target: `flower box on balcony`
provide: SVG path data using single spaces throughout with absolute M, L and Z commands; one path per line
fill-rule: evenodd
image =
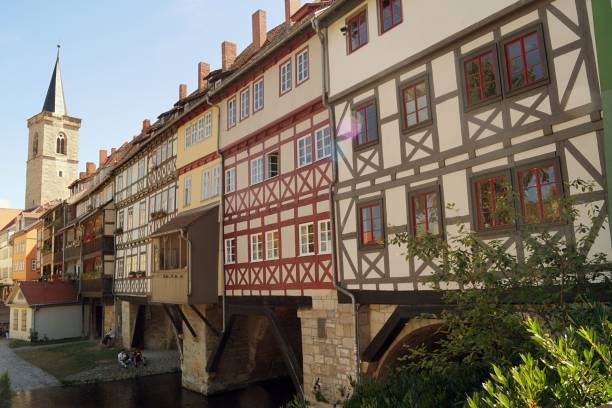
M 134 279 L 143 278 L 146 276 L 146 272 L 142 271 L 131 271 L 133 272 L 129 272 L 128 276 L 130 279 Z

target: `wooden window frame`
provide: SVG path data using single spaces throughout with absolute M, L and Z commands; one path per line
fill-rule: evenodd
M 398 0 L 400 5 L 400 19 L 398 23 L 393 23 L 393 4 L 394 0 L 389 0 L 391 5 L 391 21 L 392 25 L 386 29 L 384 27 L 384 16 L 383 9 L 382 0 L 377 0 L 377 9 L 379 28 L 379 35 L 382 35 L 403 23 L 403 7 L 402 0 Z
M 518 195 L 517 211 L 516 212 L 520 227 L 533 226 L 537 227 L 545 225 L 547 226 L 556 225 L 560 225 L 565 223 L 562 212 L 561 211 L 558 219 L 549 221 L 543 220 L 537 223 L 525 222 L 524 209 L 524 201 L 522 189 L 520 173 L 528 169 L 541 168 L 545 166 L 552 165 L 554 169 L 557 179 L 555 183 L 557 185 L 558 193 L 557 199 L 561 201 L 565 195 L 564 186 L 564 179 L 561 164 L 558 155 L 547 159 L 541 159 L 530 162 L 517 164 L 513 172 L 513 179 Z M 542 211 L 541 191 L 538 194 L 538 205 Z
M 310 79 L 310 60 L 309 49 L 308 45 L 296 52 L 295 57 L 295 88 L 299 87 L 302 84 L 306 82 Z M 298 77 L 299 70 L 298 69 L 299 65 L 298 64 L 298 57 L 303 54 L 307 54 L 306 74 L 305 78 L 300 81 Z
M 253 81 L 252 103 L 252 109 L 253 115 L 258 112 L 262 110 L 263 110 L 265 102 L 265 88 L 264 77 L 262 76 Z M 261 97 L 262 103 L 261 105 L 258 109 L 255 105 L 255 99 L 256 101 L 255 92 L 255 85 L 257 84 L 261 84 L 262 99 Z
M 315 155 L 314 161 L 318 161 L 332 156 L 333 151 L 333 147 L 332 142 L 333 144 L 331 133 L 331 129 L 329 125 L 325 125 L 317 128 L 313 131 L 314 145 L 313 150 L 314 148 L 314 157 Z M 318 151 L 318 146 L 319 148 L 317 137 L 317 132 L 324 132 L 325 129 L 327 129 L 329 137 L 330 148 L 330 152 L 329 155 L 322 154 L 324 155 L 320 157 L 319 158 Z
M 233 238 L 228 238 L 224 239 L 224 265 L 236 264 L 236 253 L 237 255 L 236 241 L 237 241 L 235 237 L 231 237 Z M 229 248 L 231 252 L 228 254 L 228 243 L 230 243 L 230 244 Z M 228 256 L 228 255 L 232 255 L 229 258 L 232 258 L 228 260 Z
M 278 260 L 281 256 L 281 238 L 279 229 L 274 229 L 272 230 L 265 231 L 264 236 L 264 252 L 265 260 Z M 268 234 L 272 234 L 272 240 L 274 243 L 274 235 L 277 234 L 277 241 L 276 256 L 270 258 L 268 255 L 269 246 L 268 245 Z
M 366 200 L 357 204 L 357 210 L 358 236 L 358 249 L 362 251 L 373 250 L 382 250 L 386 245 L 386 238 L 385 213 L 384 200 L 381 196 L 380 198 Z M 362 210 L 363 208 L 374 207 L 379 205 L 381 212 L 381 233 L 383 242 L 382 244 L 372 240 L 370 243 L 363 243 L 363 233 Z
M 228 130 L 234 128 L 237 124 L 237 118 L 238 114 L 237 109 L 237 100 L 236 95 L 231 96 L 227 101 L 227 128 Z M 233 123 L 230 123 L 230 103 L 233 102 L 234 110 L 234 114 Z
M 372 146 L 380 143 L 381 134 L 381 130 L 379 114 L 378 101 L 375 97 L 371 97 L 351 107 L 352 126 L 351 133 L 354 135 L 353 140 L 353 150 L 356 151 L 368 148 Z M 359 143 L 357 134 L 358 126 L 356 118 L 358 111 L 363 110 L 371 105 L 374 107 L 376 120 L 377 138 L 374 140 L 363 143 Z M 367 131 L 367 115 L 366 117 L 366 133 Z M 366 135 L 366 141 L 367 139 L 367 133 Z
M 347 55 L 351 54 L 355 52 L 363 47 L 368 44 L 370 36 L 369 31 L 369 23 L 368 19 L 367 6 L 358 10 L 350 16 L 346 18 L 345 22 L 346 32 L 346 45 Z M 366 32 L 366 37 L 365 42 L 361 42 L 361 36 L 359 36 L 359 43 L 356 48 L 352 48 L 351 36 L 350 29 L 350 24 L 352 20 L 358 19 L 362 14 L 365 16 Z
M 492 43 L 471 52 L 460 58 L 459 63 L 461 68 L 462 88 L 463 99 L 465 110 L 466 112 L 500 101 L 502 98 L 502 83 L 503 83 L 497 43 Z M 475 103 L 470 103 L 470 97 L 468 87 L 466 64 L 474 59 L 479 58 L 489 53 L 493 54 L 495 69 L 496 81 L 495 95 Z M 481 74 L 481 89 L 482 87 L 482 71 Z
M 290 92 L 293 88 L 293 80 L 292 75 L 294 74 L 290 71 L 289 78 L 291 82 L 288 88 L 283 91 L 283 81 L 282 68 L 285 66 L 289 65 L 291 70 L 292 70 L 292 58 L 288 58 L 279 64 L 279 97 L 284 95 Z
M 309 165 L 313 163 L 314 162 L 313 141 L 313 135 L 311 134 L 307 134 L 296 139 L 295 143 L 296 143 L 295 147 L 296 151 L 296 168 L 301 168 Z M 310 160 L 304 163 L 305 164 L 300 164 L 300 149 L 299 147 L 300 141 L 307 139 L 308 137 L 310 140 Z
M 298 250 L 299 256 L 311 256 L 316 254 L 317 248 L 317 231 L 315 228 L 315 222 L 307 222 L 298 224 Z M 301 230 L 303 226 L 309 227 L 307 226 L 312 226 L 312 242 L 313 252 L 302 253 L 302 234 Z M 310 247 L 310 242 L 306 242 L 306 246 Z
M 425 73 L 406 80 L 401 83 L 398 89 L 398 99 L 400 106 L 399 112 L 401 113 L 401 119 L 402 133 L 409 133 L 423 128 L 433 124 L 432 102 L 431 97 L 432 93 L 429 78 L 429 74 Z M 425 84 L 427 95 L 427 109 L 428 119 L 421 121 L 414 125 L 408 126 L 407 121 L 407 116 L 405 100 L 405 90 L 411 88 L 416 88 L 421 82 Z M 418 109 L 417 112 L 417 120 L 418 118 Z
M 265 161 L 263 156 L 260 156 L 249 160 L 249 185 L 251 186 L 259 184 L 265 181 Z M 260 180 L 256 182 L 253 181 L 253 163 L 258 161 L 262 162 L 261 163 L 261 180 Z
M 236 191 L 236 167 L 232 167 L 224 170 L 224 183 L 223 190 L 224 194 L 230 194 Z M 229 185 L 231 184 L 227 182 L 227 177 L 228 173 L 233 175 L 230 177 L 233 181 L 233 185 Z M 228 187 L 232 187 L 232 190 L 228 189 Z
M 254 233 L 249 235 L 249 256 L 250 262 L 261 262 L 265 260 L 265 243 L 264 234 L 261 232 L 257 232 L 259 233 Z M 258 247 L 261 246 L 261 257 L 258 259 L 253 259 L 253 238 L 255 237 L 259 237 L 258 241 Z
M 500 72 L 502 79 L 504 96 L 510 96 L 528 91 L 546 84 L 550 83 L 550 74 L 548 66 L 548 59 L 547 44 L 544 37 L 542 24 L 538 23 L 511 33 L 503 37 L 500 42 Z M 512 89 L 510 85 L 509 71 L 506 47 L 507 45 L 525 37 L 531 34 L 536 32 L 542 60 L 543 78 L 515 89 Z M 525 56 L 523 46 L 522 48 L 522 57 Z
M 319 220 L 317 223 L 317 236 L 318 240 L 317 245 L 319 255 L 320 254 L 328 254 L 332 253 L 333 241 L 333 229 L 331 219 L 326 219 L 324 220 Z M 323 241 L 321 238 L 322 228 L 321 230 L 321 225 L 326 223 L 330 224 L 329 225 L 329 229 L 330 237 L 328 244 L 329 250 L 322 250 L 321 245 Z
M 436 193 L 438 198 L 437 208 L 439 219 L 439 230 L 438 234 L 432 234 L 440 237 L 444 237 L 444 230 L 445 226 L 444 219 L 445 218 L 444 211 L 443 198 L 441 185 L 437 182 L 431 184 L 420 186 L 417 189 L 409 191 L 407 196 L 408 220 L 409 232 L 412 237 L 417 237 L 416 232 L 416 216 L 414 204 L 414 198 L 429 193 Z
M 482 210 L 480 204 L 480 192 L 477 183 L 484 180 L 490 180 L 494 178 L 499 178 L 504 177 L 509 184 L 511 189 L 510 194 L 514 191 L 513 179 L 511 169 L 505 169 L 481 172 L 475 175 L 470 178 L 470 192 L 472 200 L 472 209 L 474 230 L 481 234 L 494 233 L 511 230 L 516 228 L 515 222 L 517 210 L 515 200 L 511 199 L 511 205 L 512 205 L 510 217 L 511 217 L 510 224 L 497 226 L 488 228 L 483 228 L 481 224 L 481 218 Z
M 280 157 L 280 150 L 275 150 L 265 153 L 265 161 L 264 176 L 264 180 L 268 180 L 279 176 L 280 174 L 280 164 L 281 166 Z M 270 161 L 270 157 L 274 155 L 276 155 L 277 159 L 277 164 L 276 162 L 277 167 L 275 175 L 270 175 L 270 166 L 271 162 Z

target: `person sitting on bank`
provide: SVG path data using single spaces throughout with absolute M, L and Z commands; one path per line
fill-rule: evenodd
M 102 343 L 102 344 L 106 346 L 110 346 L 115 337 L 115 335 L 114 328 L 112 328 L 103 336 Z
M 123 350 L 118 353 L 117 359 L 119 363 L 122 367 L 127 369 L 129 364 L 131 363 L 131 360 L 129 355 L 130 354 Z

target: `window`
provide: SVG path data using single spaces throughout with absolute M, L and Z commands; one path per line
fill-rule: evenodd
M 236 188 L 236 172 L 235 168 L 233 168 L 225 171 L 225 186 L 224 186 L 226 195 L 228 193 L 234 192 Z
M 144 158 L 142 159 L 140 159 L 138 163 L 138 179 L 142 179 L 145 175 L 145 162 Z
M 208 199 L 210 196 L 209 185 L 210 187 L 210 171 L 208 170 L 204 170 L 202 174 L 202 187 L 201 185 L 202 190 L 201 195 L 201 199 L 204 200 Z
M 263 165 L 263 158 L 261 157 L 251 161 L 251 185 L 259 183 L 263 181 L 264 172 Z
M 510 187 L 509 178 L 505 175 L 491 175 L 489 176 L 479 177 L 474 180 L 473 186 L 476 205 L 477 227 L 478 231 L 484 231 L 511 226 L 512 222 L 511 219 L 510 208 L 506 208 L 509 203 L 504 202 L 508 199 Z
M 481 103 L 489 100 L 499 95 L 498 68 L 495 49 L 493 48 L 467 58 L 463 63 L 465 86 L 466 103 L 468 107 L 479 105 Z
M 278 229 L 273 231 L 269 231 L 265 233 L 266 239 L 266 259 L 268 260 L 279 259 L 280 235 Z
M 527 224 L 556 222 L 560 220 L 561 214 L 561 205 L 560 201 L 561 189 L 561 183 L 558 165 L 556 162 L 547 162 L 541 165 L 524 167 L 517 170 L 517 176 L 521 206 L 521 214 L 523 223 Z
M 330 220 L 326 220 L 322 221 L 319 221 L 318 226 L 318 233 L 319 253 L 330 253 L 332 246 L 332 233 L 331 224 Z
M 275 151 L 267 154 L 266 157 L 266 179 L 272 178 L 278 176 L 279 172 L 279 152 Z
M 251 235 L 251 260 L 252 262 L 257 261 L 259 261 L 263 260 L 263 242 L 261 234 L 253 234 L 255 235 Z
M 37 269 L 37 261 L 35 260 L 31 260 L 31 270 L 34 271 Z
M 428 86 L 426 80 L 422 80 L 411 84 L 402 89 L 402 93 L 404 121 L 404 128 L 406 129 L 421 124 L 429 122 L 430 118 L 428 96 Z
M 234 238 L 224 239 L 224 245 L 225 249 L 224 256 L 225 264 L 231 264 L 236 262 L 236 239 Z
M 168 211 L 170 212 L 174 212 L 176 208 L 176 188 L 177 187 L 173 186 L 168 190 Z
M 64 155 L 66 154 L 66 137 L 63 133 L 59 133 L 59 134 L 56 140 L 56 153 Z
M 362 246 L 367 246 L 379 244 L 383 244 L 383 228 L 382 205 L 380 201 L 375 203 L 365 204 L 359 207 L 360 227 L 360 242 Z
M 25 332 L 27 328 L 27 310 L 23 309 L 21 311 L 21 331 L 23 331 Z
M 256 112 L 262 109 L 264 105 L 264 79 L 262 78 L 253 83 L 253 112 Z
M 367 16 L 366 10 L 365 9 L 348 19 L 347 23 L 348 39 L 349 44 L 348 45 L 349 53 L 351 53 L 368 43 Z
M 227 102 L 227 125 L 228 129 L 234 127 L 236 124 L 236 99 L 237 98 L 233 97 Z
M 379 7 L 380 25 L 381 33 L 383 33 L 394 27 L 402 22 L 402 13 L 401 0 L 379 0 Z
M 439 195 L 439 191 L 436 187 L 435 189 L 422 191 L 412 194 L 410 200 L 410 205 L 412 217 L 412 230 L 413 236 L 417 237 L 429 234 L 438 235 L 440 232 L 441 209 Z
M 307 223 L 299 225 L 299 237 L 300 251 L 300 255 L 311 255 L 315 253 L 314 230 L 314 223 Z
M 58 171 L 58 175 L 59 177 L 63 177 L 63 173 L 60 169 L 60 171 Z
M 211 196 L 215 196 L 219 194 L 220 173 L 220 168 L 221 167 L 217 166 L 213 168 L 212 173 L 211 192 Z
M 117 229 L 123 230 L 124 224 L 124 214 L 123 210 L 120 210 L 117 214 Z
M 13 309 L 14 313 L 13 311 L 12 329 L 14 331 L 18 331 L 19 314 L 19 310 L 17 309 Z
M 146 201 L 141 201 L 139 204 L 139 226 L 143 226 L 146 225 L 147 221 Z
M 329 127 L 325 127 L 315 131 L 316 151 L 316 159 L 319 160 L 323 158 L 331 156 L 331 143 L 330 132 Z
M 117 268 L 116 277 L 121 278 L 125 276 L 124 265 L 124 260 L 123 258 L 119 258 L 117 261 Z
M 191 203 L 191 176 L 189 175 L 185 177 L 184 186 L 184 206 L 189 206 Z
M 33 139 L 32 146 L 32 156 L 35 157 L 38 155 L 38 134 L 35 134 Z
M 129 207 L 128 209 L 127 216 L 127 229 L 130 230 L 133 228 L 133 212 L 134 208 L 133 207 Z
M 378 139 L 378 129 L 376 108 L 374 101 L 364 106 L 360 107 L 355 110 L 356 139 L 356 144 L 359 146 L 363 146 L 375 143 Z
M 511 92 L 528 86 L 543 80 L 547 78 L 547 74 L 545 54 L 543 40 L 540 29 L 536 28 L 531 30 L 526 33 L 505 42 L 503 46 L 507 84 L 507 90 Z
M 290 91 L 292 87 L 291 68 L 291 62 L 290 60 L 280 65 L 280 93 L 281 95 Z
M 309 78 L 309 54 L 307 48 L 296 55 L 296 85 L 298 85 L 305 81 Z
M 312 162 L 312 145 L 311 136 L 309 135 L 301 138 L 297 140 L 298 148 L 298 168 L 308 164 Z
M 212 135 L 212 116 L 211 112 L 207 112 L 206 114 L 185 128 L 185 148 L 189 148 L 189 147 L 198 143 L 204 140 Z M 171 145 L 168 145 L 168 156 L 170 156 Z M 161 151 L 165 153 L 165 149 Z M 162 157 L 162 161 L 164 160 Z
M 249 116 L 250 110 L 250 90 L 251 89 L 247 88 L 240 92 L 240 120 L 244 120 L 245 119 Z

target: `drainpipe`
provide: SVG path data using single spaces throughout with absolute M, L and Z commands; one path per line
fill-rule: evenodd
M 594 29 L 595 42 L 599 72 L 600 92 L 601 93 L 603 116 L 603 134 L 605 161 L 607 188 L 607 203 L 609 230 L 612 238 L 612 44 L 610 40 L 612 37 L 612 6 L 609 0 L 592 0 L 592 13 Z
M 334 233 L 332 233 L 332 268 L 334 273 L 333 286 L 339 292 L 347 296 L 351 299 L 351 303 L 354 323 L 355 348 L 354 352 L 356 376 L 355 381 L 359 384 L 361 375 L 358 309 L 356 299 L 354 294 L 343 287 L 339 283 L 337 265 L 337 255 L 336 220 L 334 208 L 334 191 L 333 187 L 337 181 L 336 137 L 335 113 L 328 101 L 329 69 L 329 55 L 327 47 L 327 36 L 320 30 L 319 21 L 314 15 L 311 20 L 312 26 L 315 31 L 321 43 L 322 57 L 322 103 L 327 108 L 330 124 L 330 135 L 332 142 L 332 183 L 329 187 L 329 198 L 330 218 Z
M 224 230 L 223 218 L 224 210 L 224 201 L 223 196 L 225 189 L 224 164 L 224 159 L 223 154 L 220 149 L 220 137 L 221 121 L 220 108 L 216 105 L 212 104 L 210 101 L 209 95 L 206 95 L 205 100 L 206 104 L 212 108 L 216 108 L 217 116 L 217 152 L 220 158 L 220 171 L 219 178 L 220 176 L 219 196 L 220 194 L 219 206 L 220 242 L 219 244 L 223 254 L 224 248 L 223 232 Z M 222 292 L 222 334 L 226 333 L 227 310 L 225 277 L 224 266 L 224 257 L 220 258 L 222 272 L 221 276 Z

